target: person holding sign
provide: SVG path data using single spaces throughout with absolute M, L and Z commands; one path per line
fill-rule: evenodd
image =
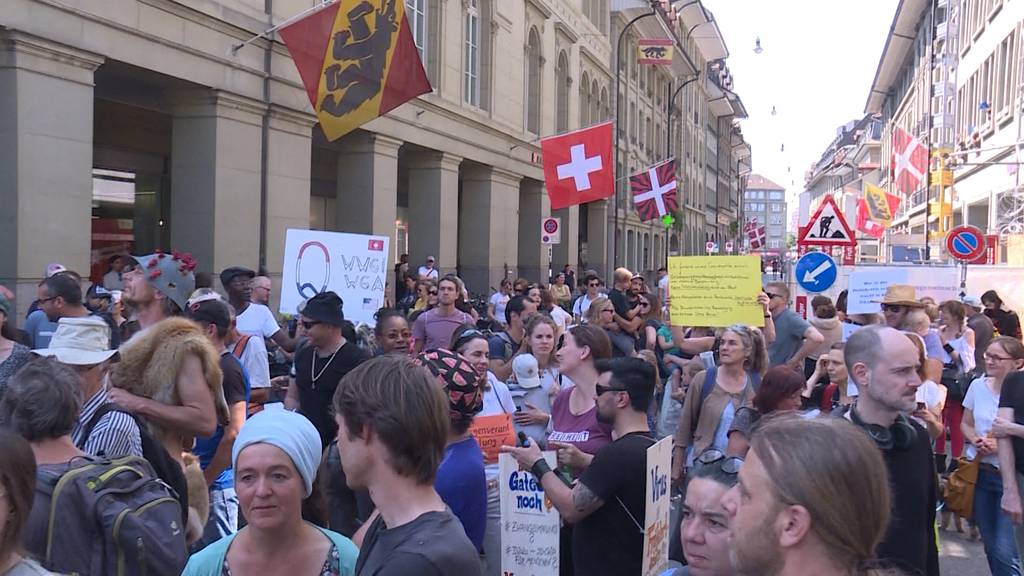
M 597 419 L 612 425 L 616 440 L 600 450 L 572 489 L 552 471 L 535 441 L 524 447 L 503 447 L 502 451 L 512 454 L 521 466 L 530 470 L 542 483 L 545 493 L 566 522 L 574 524 L 572 545 L 575 574 L 579 576 L 618 576 L 638 573 L 643 561 L 647 451 L 655 442 L 648 427 L 647 412 L 654 394 L 655 370 L 639 358 L 618 358 L 599 361 L 596 366 L 600 376 L 596 388 Z

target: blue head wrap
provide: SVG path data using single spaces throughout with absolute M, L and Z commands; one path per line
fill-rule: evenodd
M 240 452 L 252 444 L 265 443 L 278 447 L 290 457 L 296 469 L 304 480 L 306 498 L 310 495 L 320 462 L 322 453 L 322 445 L 319 433 L 313 424 L 304 415 L 278 408 L 269 407 L 250 418 L 244 423 L 234 443 L 232 451 L 232 466 L 237 469 L 237 462 Z

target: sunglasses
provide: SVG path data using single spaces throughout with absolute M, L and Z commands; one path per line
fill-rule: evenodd
M 600 285 L 600 283 L 598 282 L 594 282 L 587 285 L 590 287 L 599 287 Z
M 649 308 L 650 307 L 650 303 L 648 302 L 640 302 L 639 305 L 641 308 L 645 308 L 645 307 Z
M 607 392 L 628 392 L 626 389 L 617 387 L 605 386 L 601 384 L 596 384 L 595 387 L 597 396 L 600 396 Z
M 302 322 L 301 320 L 301 325 L 307 330 L 308 330 L 322 323 L 323 322 L 317 321 L 307 321 L 303 320 Z
M 723 472 L 730 475 L 737 475 L 744 461 L 742 458 L 734 456 L 728 458 L 723 451 L 715 449 L 709 449 L 698 456 L 695 460 L 695 465 L 704 466 L 709 466 L 718 464 Z
M 438 294 L 438 290 L 434 289 L 430 290 L 428 292 L 429 295 L 436 295 Z
M 892 312 L 896 313 L 901 312 L 905 307 L 901 305 L 889 304 L 882 304 L 881 309 L 886 312 Z
M 766 294 L 769 298 L 770 299 L 778 297 L 781 298 L 781 295 L 775 293 L 767 292 L 766 293 Z

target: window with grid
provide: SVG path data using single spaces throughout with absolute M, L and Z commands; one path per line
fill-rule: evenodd
M 424 64 L 427 62 L 427 4 L 428 0 L 405 0 L 406 4 L 406 13 L 413 36 L 415 44 L 419 53 L 421 60 Z
M 464 19 L 464 97 L 465 103 L 475 106 L 480 106 L 480 29 L 479 0 L 467 0 L 466 5 L 466 12 Z

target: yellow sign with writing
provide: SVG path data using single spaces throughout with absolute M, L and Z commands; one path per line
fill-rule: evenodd
M 671 321 L 674 325 L 689 326 L 721 327 L 738 324 L 760 327 L 764 324 L 763 309 L 756 299 L 762 288 L 759 256 L 681 256 L 668 258 L 670 306 Z

